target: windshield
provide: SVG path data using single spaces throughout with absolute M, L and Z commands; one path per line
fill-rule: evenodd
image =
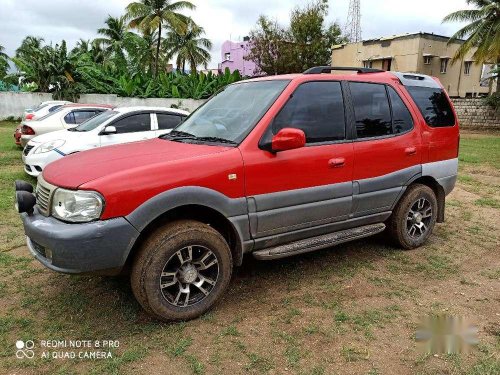
M 73 130 L 71 131 L 85 132 L 93 130 L 106 121 L 112 117 L 118 114 L 120 112 L 112 111 L 108 111 L 110 110 L 102 112 L 98 115 L 93 117 L 77 126 L 77 127 L 69 130 Z
M 194 138 L 184 137 L 178 139 L 189 141 L 204 138 L 208 141 L 226 140 L 236 144 L 242 141 L 267 111 L 288 84 L 290 80 L 270 80 L 264 81 L 244 82 L 228 86 L 213 97 L 190 116 L 172 132 L 171 138 L 178 134 L 187 134 Z
M 64 109 L 63 105 L 62 107 L 59 108 L 41 117 L 36 119 L 38 121 L 44 120 L 45 119 Z

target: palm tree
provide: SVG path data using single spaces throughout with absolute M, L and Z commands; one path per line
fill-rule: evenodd
M 107 27 L 98 29 L 98 33 L 104 37 L 94 39 L 94 42 L 98 45 L 109 50 L 108 57 L 116 58 L 116 64 L 122 67 L 126 64 L 125 54 L 124 51 L 126 48 L 127 43 L 132 33 L 127 30 L 126 20 L 124 16 L 116 18 L 109 15 L 105 22 Z
M 495 62 L 497 65 L 500 64 L 500 0 L 467 0 L 467 4 L 472 4 L 477 8 L 456 11 L 446 16 L 442 22 L 471 22 L 459 30 L 451 37 L 450 42 L 454 39 L 461 39 L 466 38 L 465 42 L 462 44 L 455 54 L 452 61 L 462 60 L 473 48 L 477 48 L 473 55 L 476 64 L 491 62 Z M 500 80 L 497 78 L 497 92 L 500 92 Z
M 5 52 L 4 53 L 5 49 L 0 43 L 0 79 L 3 79 L 7 74 L 8 69 L 9 67 L 8 60 L 9 58 Z
M 154 73 L 157 77 L 160 57 L 160 48 L 162 36 L 162 27 L 165 25 L 173 29 L 185 28 L 189 18 L 178 12 L 184 9 L 195 9 L 195 5 L 188 1 L 156 0 L 141 0 L 130 4 L 126 8 L 127 13 L 126 17 L 130 20 L 129 27 L 144 30 L 158 30 L 158 35 L 156 49 L 155 69 Z
M 209 51 L 212 47 L 212 42 L 208 39 L 201 36 L 205 33 L 203 28 L 195 24 L 190 18 L 185 29 L 173 29 L 168 31 L 164 43 L 164 47 L 168 52 L 167 56 L 171 58 L 175 55 L 177 55 L 176 61 L 177 69 L 182 71 L 184 74 L 186 62 L 189 63 L 191 71 L 196 71 L 197 65 L 202 65 L 206 68 L 211 57 Z

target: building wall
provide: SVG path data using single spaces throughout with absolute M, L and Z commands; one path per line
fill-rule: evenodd
M 249 42 L 245 41 L 237 42 L 227 41 L 222 44 L 221 51 L 221 57 L 222 61 L 219 65 L 220 70 L 224 71 L 226 67 L 232 72 L 236 70 L 239 70 L 242 76 L 253 76 L 256 70 L 256 66 L 254 62 L 245 60 L 245 58 L 249 52 Z M 230 54 L 230 58 L 228 61 L 225 57 L 228 52 Z
M 173 105 L 191 112 L 205 102 L 205 100 L 162 98 L 150 98 L 146 99 L 136 98 L 119 97 L 111 94 L 82 94 L 78 103 L 109 104 L 116 106 L 161 106 L 169 108 Z M 9 92 L 0 92 L 0 120 L 10 117 L 18 118 L 22 116 L 25 109 L 34 107 L 43 101 L 53 100 L 51 94 L 45 93 Z
M 429 34 L 423 35 L 416 35 L 387 38 L 382 38 L 375 40 L 349 44 L 333 49 L 332 56 L 332 65 L 345 66 L 363 66 L 364 61 L 372 59 L 372 67 L 382 69 L 382 57 L 392 57 L 391 70 L 395 71 L 421 73 L 435 76 L 440 80 L 451 96 L 463 96 L 481 93 L 485 94 L 489 92 L 489 87 L 481 87 L 479 83 L 482 72 L 482 65 L 472 64 L 469 75 L 464 75 L 464 61 L 472 60 L 472 52 L 463 61 L 452 64 L 450 58 L 446 74 L 440 72 L 440 57 L 447 56 L 451 58 L 459 47 L 458 43 L 447 44 L 447 38 L 433 36 Z M 436 55 L 431 59 L 431 65 L 424 65 L 424 54 Z

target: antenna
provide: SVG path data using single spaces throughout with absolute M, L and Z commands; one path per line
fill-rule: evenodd
M 350 43 L 351 42 L 360 42 L 362 39 L 361 21 L 360 0 L 350 0 L 348 14 L 344 32 Z

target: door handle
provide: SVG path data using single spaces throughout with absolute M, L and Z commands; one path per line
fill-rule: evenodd
M 415 155 L 417 150 L 416 151 L 416 147 L 408 147 L 405 149 L 405 153 L 410 156 L 413 155 Z
M 341 157 L 339 158 L 334 158 L 329 160 L 328 163 L 329 167 L 332 168 L 336 168 L 343 167 L 345 164 L 345 158 Z

